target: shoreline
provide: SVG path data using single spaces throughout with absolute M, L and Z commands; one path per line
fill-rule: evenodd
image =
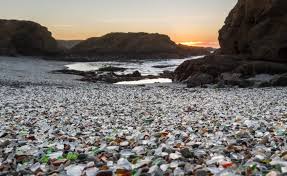
M 60 63 L 35 60 L 26 60 L 20 64 L 15 60 L 6 61 L 3 65 L 4 60 L 0 58 L 0 147 L 0 172 L 8 175 L 19 174 L 27 175 L 40 174 L 78 175 L 82 174 L 93 175 L 106 175 L 111 176 L 116 173 L 132 174 L 167 174 L 171 175 L 212 174 L 245 174 L 250 172 L 260 174 L 272 171 L 277 168 L 286 169 L 286 148 L 284 148 L 287 131 L 287 88 L 225 88 L 221 89 L 209 88 L 187 88 L 182 84 L 171 83 L 167 84 L 137 85 L 120 85 L 100 83 L 91 83 L 76 81 L 77 77 L 70 75 L 46 74 L 52 70 L 62 68 Z

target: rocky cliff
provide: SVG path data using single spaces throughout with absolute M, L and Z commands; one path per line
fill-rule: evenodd
M 40 25 L 34 22 L 29 21 L 9 20 L 0 20 L 0 55 L 26 55 L 30 56 L 39 55 L 54 55 L 59 51 L 56 40 L 52 37 L 51 33 L 47 29 L 47 28 Z
M 185 47 L 178 45 L 174 42 L 166 35 L 159 34 L 137 33 L 112 33 L 99 37 L 90 38 L 80 43 L 74 47 L 70 51 L 71 56 L 85 56 L 90 57 L 94 59 L 101 58 L 120 58 L 127 59 L 131 58 L 135 59 L 156 58 L 175 58 L 184 57 L 190 55 L 202 55 L 210 53 L 210 48 L 190 47 Z
M 175 71 L 175 76 L 174 80 L 180 82 L 187 82 L 190 87 L 200 86 L 208 84 L 233 85 L 238 85 L 242 87 L 259 86 L 271 85 L 272 86 L 287 86 L 286 72 L 287 72 L 287 0 L 238 0 L 236 5 L 225 20 L 225 24 L 219 32 L 219 41 L 221 48 L 212 56 L 208 56 L 200 60 L 193 60 L 187 61 L 180 65 Z M 255 82 L 252 78 L 259 74 L 267 74 L 272 76 L 271 80 Z M 279 84 L 276 80 L 280 80 Z
M 219 41 L 221 48 L 221 54 L 242 54 L 249 55 L 255 59 L 278 60 L 283 60 L 287 62 L 287 0 L 239 0 L 234 8 L 225 20 L 225 24 L 219 32 Z

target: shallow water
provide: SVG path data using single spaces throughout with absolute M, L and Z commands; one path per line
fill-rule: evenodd
M 111 62 L 113 61 L 105 62 L 80 62 L 72 64 L 66 65 L 67 68 L 71 70 L 86 71 L 95 71 L 100 69 L 101 68 L 110 66 L 115 67 L 127 68 L 125 69 L 127 70 L 119 72 L 115 72 L 118 74 L 129 74 L 135 72 L 133 71 L 138 71 L 143 75 L 158 75 L 164 71 L 174 71 L 178 65 L 187 60 L 194 59 L 199 59 L 203 57 L 204 56 L 193 56 L 195 57 L 191 57 L 183 59 L 177 59 L 157 60 L 137 61 L 136 60 L 127 62 Z M 164 68 L 157 68 L 158 66 L 162 67 Z
M 165 78 L 160 78 L 156 79 L 146 79 L 135 81 L 125 81 L 116 83 L 114 84 L 127 85 L 137 85 L 146 84 L 161 83 L 171 83 L 172 81 L 171 79 Z

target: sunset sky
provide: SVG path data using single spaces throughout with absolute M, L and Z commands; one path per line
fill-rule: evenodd
M 237 0 L 1 0 L 0 13 L 0 18 L 7 19 L 16 19 L 31 20 L 39 23 L 49 28 L 55 38 L 60 39 L 85 39 L 91 37 L 103 35 L 110 32 L 155 32 L 169 35 L 175 42 L 183 42 L 186 44 L 212 46 L 217 46 L 218 31 L 223 24 L 225 18 L 235 4 Z

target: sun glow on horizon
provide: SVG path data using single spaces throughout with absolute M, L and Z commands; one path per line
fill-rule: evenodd
M 180 44 L 190 46 L 202 47 L 206 47 L 219 48 L 219 43 L 217 42 L 210 42 L 194 41 L 190 41 L 186 42 L 178 42 L 178 44 Z

